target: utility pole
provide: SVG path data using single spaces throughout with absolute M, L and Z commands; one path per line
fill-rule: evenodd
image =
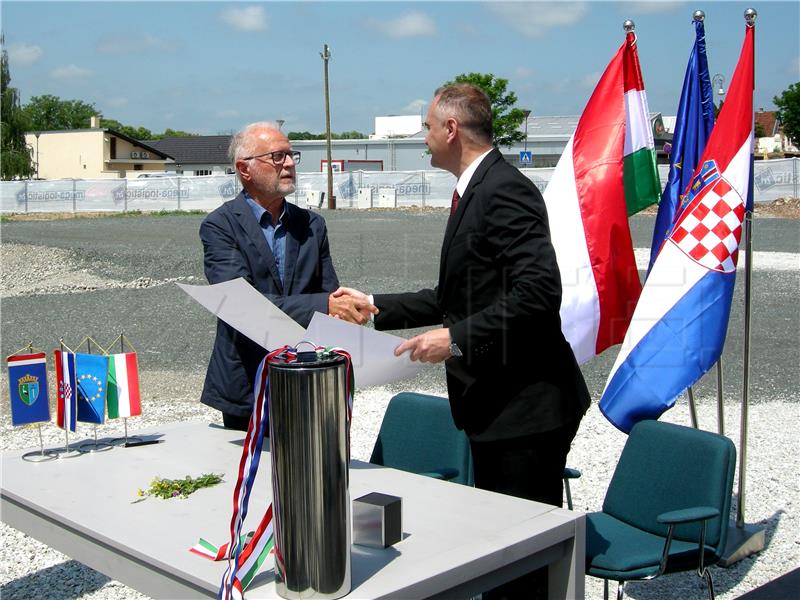
M 332 162 L 331 139 L 330 112 L 328 65 L 331 55 L 327 44 L 325 44 L 323 52 L 320 54 L 324 63 L 324 86 L 325 104 L 326 126 L 327 164 L 327 183 L 328 209 L 336 209 L 335 197 L 333 195 L 333 179 Z

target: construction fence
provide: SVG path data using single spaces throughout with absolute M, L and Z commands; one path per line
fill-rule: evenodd
M 133 179 L 82 180 L 78 179 L 0 182 L 0 213 L 79 212 L 124 212 L 128 211 L 193 210 L 210 211 L 237 194 L 242 188 L 234 175 L 213 176 L 165 177 Z M 337 172 L 333 174 L 333 190 L 337 208 L 448 207 L 450 202 L 456 178 L 448 172 L 434 171 L 374 172 Z M 769 202 L 779 198 L 799 196 L 800 158 L 755 161 L 754 186 L 754 202 Z M 297 189 L 288 199 L 300 207 L 326 208 L 327 173 L 298 173 Z M 541 190 L 545 189 L 555 168 L 520 169 Z M 668 165 L 659 165 L 662 187 L 667 180 Z

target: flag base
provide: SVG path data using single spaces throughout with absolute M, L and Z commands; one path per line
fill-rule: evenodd
M 35 450 L 22 455 L 21 459 L 30 462 L 43 462 L 51 460 L 58 458 L 58 454 L 51 450 Z
M 79 452 L 84 453 L 89 453 L 102 452 L 110 450 L 114 447 L 112 444 L 106 442 L 98 441 L 90 441 L 78 446 Z
M 728 567 L 743 559 L 764 549 L 766 544 L 765 535 L 765 528 L 747 524 L 742 527 L 738 527 L 733 521 L 729 525 L 726 547 L 720 560 L 717 564 L 722 567 Z

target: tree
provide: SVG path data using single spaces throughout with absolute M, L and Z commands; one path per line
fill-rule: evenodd
M 301 132 L 289 132 L 286 137 L 290 140 L 322 140 L 326 139 L 326 133 L 314 134 L 307 131 L 303 131 Z M 341 139 L 345 140 L 360 139 L 365 139 L 369 136 L 357 131 L 348 131 L 340 133 L 331 133 L 331 139 Z
M 791 85 L 778 96 L 773 97 L 773 101 L 778 109 L 778 118 L 782 125 L 784 133 L 795 146 L 800 146 L 800 81 Z
M 470 73 L 457 75 L 454 81 L 449 81 L 445 85 L 456 83 L 472 83 L 485 91 L 491 101 L 493 120 L 493 145 L 497 147 L 507 147 L 516 142 L 524 140 L 525 134 L 518 129 L 525 119 L 525 114 L 522 109 L 514 108 L 517 98 L 516 94 L 512 91 L 506 92 L 508 80 L 501 78 L 496 78 L 493 74 Z
M 23 108 L 31 131 L 41 131 L 79 129 L 89 128 L 91 116 L 101 116 L 101 112 L 97 109 L 93 103 L 87 103 L 81 100 L 62 100 L 58 97 L 49 94 L 41 96 L 33 96 Z
M 24 115 L 21 111 L 17 89 L 9 86 L 11 80 L 9 70 L 7 53 L 4 43 L 4 36 L 0 35 L 0 47 L 2 47 L 0 62 L 0 115 L 2 123 L 0 123 L 0 176 L 5 180 L 31 176 L 34 171 L 32 164 L 30 152 L 26 146 L 24 133 L 26 129 Z
M 113 119 L 102 118 L 100 121 L 100 126 L 104 128 L 108 128 L 137 140 L 150 140 L 155 139 L 154 136 L 150 130 L 144 127 L 135 127 L 124 125 L 118 121 Z

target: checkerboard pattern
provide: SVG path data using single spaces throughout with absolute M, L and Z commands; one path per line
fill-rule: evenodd
M 670 238 L 682 251 L 702 266 L 715 271 L 728 273 L 735 271 L 745 209 L 742 197 L 721 177 L 712 185 L 698 194 L 677 223 Z

